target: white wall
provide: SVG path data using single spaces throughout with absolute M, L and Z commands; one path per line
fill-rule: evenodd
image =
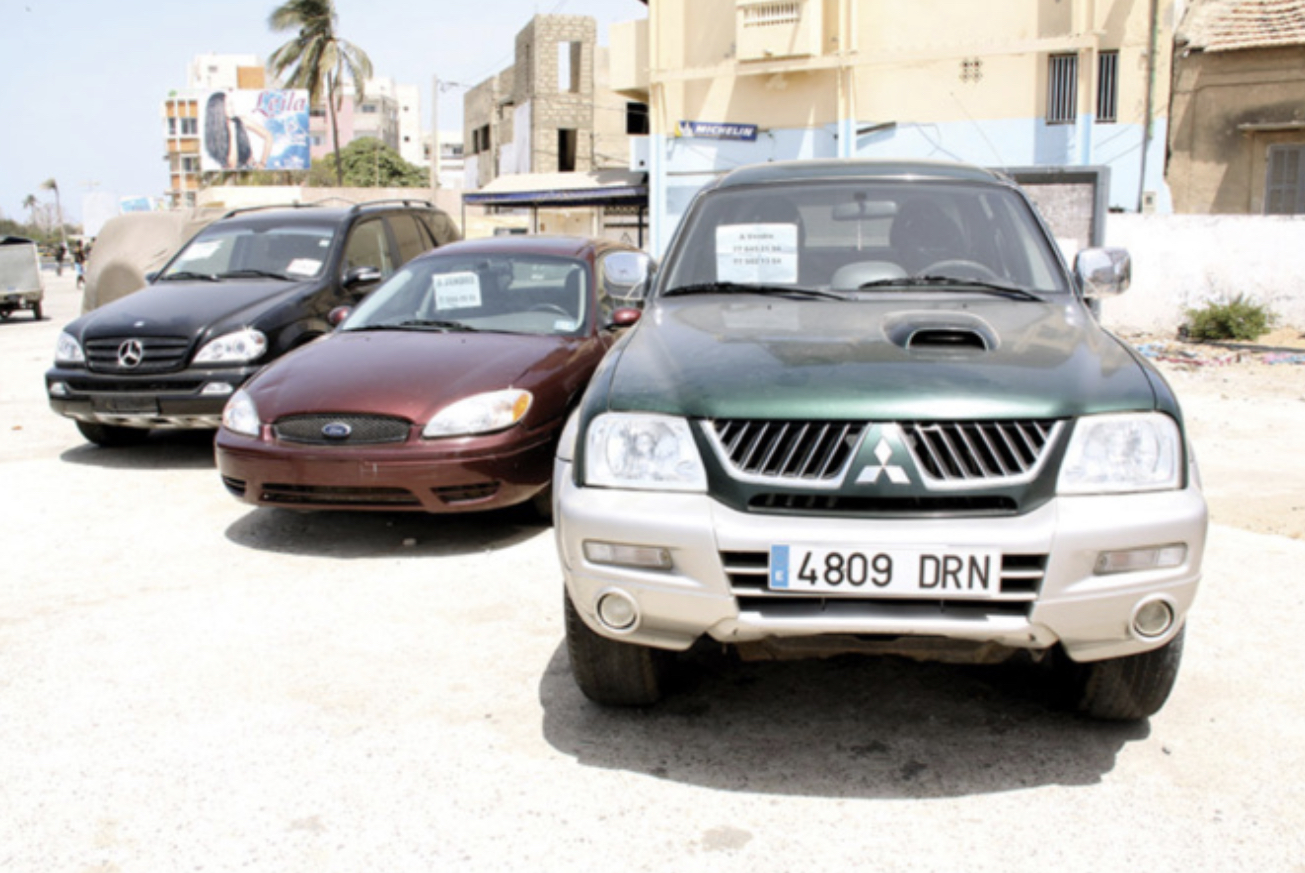
M 1105 244 L 1129 249 L 1133 261 L 1132 287 L 1120 297 L 1103 301 L 1102 322 L 1114 330 L 1146 330 L 1172 334 L 1185 320 L 1185 310 L 1240 294 L 1262 303 L 1278 315 L 1280 325 L 1305 328 L 1305 216 L 1172 215 L 1109 214 Z

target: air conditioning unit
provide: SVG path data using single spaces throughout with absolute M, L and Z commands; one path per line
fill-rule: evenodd
M 739 61 L 751 61 L 812 56 L 821 54 L 823 0 L 737 0 L 736 25 L 736 50 Z

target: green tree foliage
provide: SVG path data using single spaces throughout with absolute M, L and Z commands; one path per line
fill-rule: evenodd
M 335 156 L 330 155 L 315 161 L 308 175 L 307 185 L 325 188 L 337 183 L 342 187 L 426 187 L 430 184 L 427 171 L 404 160 L 396 151 L 375 138 L 365 137 L 355 140 L 339 152 L 340 164 L 336 163 Z
M 352 82 L 358 99 L 362 100 L 365 81 L 372 76 L 372 62 L 362 49 L 336 35 L 338 19 L 333 0 L 287 0 L 272 11 L 268 20 L 269 28 L 276 32 L 293 31 L 297 35 L 275 50 L 269 58 L 269 65 L 273 73 L 282 77 L 289 87 L 308 89 L 310 106 L 325 106 L 331 121 L 334 154 L 338 173 L 341 162 L 337 116 L 344 96 L 343 87 L 346 76 Z M 343 176 L 337 176 L 337 184 L 344 186 Z

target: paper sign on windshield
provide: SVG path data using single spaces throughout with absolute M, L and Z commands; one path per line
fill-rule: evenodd
M 184 261 L 207 259 L 215 253 L 221 244 L 220 240 L 194 242 L 186 251 L 182 259 Z
M 453 273 L 432 275 L 432 290 L 435 301 L 435 308 L 439 311 L 480 307 L 482 299 L 479 278 L 475 272 L 457 272 Z
M 748 224 L 717 227 L 716 239 L 717 281 L 761 284 L 795 284 L 798 278 L 797 224 Z
M 321 264 L 320 260 L 308 258 L 296 258 L 290 262 L 286 269 L 287 273 L 299 275 L 312 276 L 316 274 Z

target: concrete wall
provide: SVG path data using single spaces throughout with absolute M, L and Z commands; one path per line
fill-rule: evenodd
M 197 200 L 199 206 L 225 210 L 255 206 L 324 202 L 328 205 L 341 205 L 387 199 L 406 199 L 430 201 L 451 216 L 455 222 L 460 224 L 462 206 L 461 191 L 449 189 L 407 188 L 326 188 L 291 186 L 217 186 L 200 190 Z
M 1127 247 L 1133 259 L 1133 286 L 1120 297 L 1103 301 L 1102 322 L 1115 330 L 1145 330 L 1173 334 L 1185 320 L 1185 310 L 1242 294 L 1271 308 L 1282 326 L 1305 328 L 1305 229 L 1305 217 L 1110 214 L 1107 222 L 1106 245 Z

